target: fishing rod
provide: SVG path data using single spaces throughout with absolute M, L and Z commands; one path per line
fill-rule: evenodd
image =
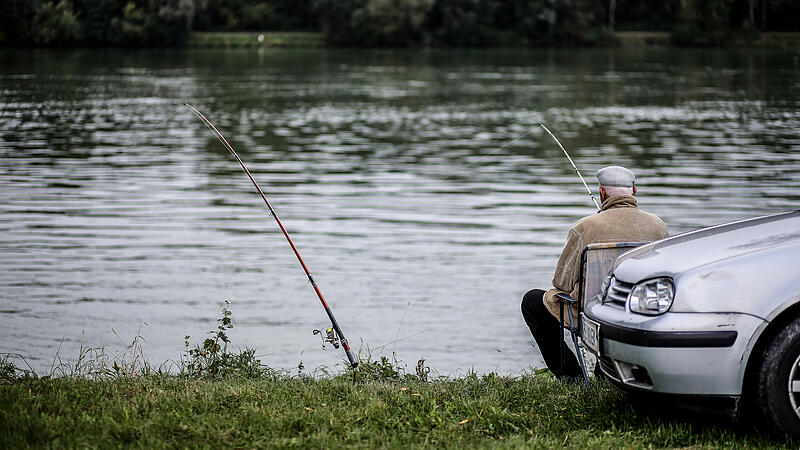
M 280 229 L 290 245 L 293 251 L 309 280 L 331 322 L 332 327 L 339 339 L 348 359 L 350 364 L 354 371 L 354 380 L 355 378 L 355 370 L 359 364 L 351 349 L 322 293 L 311 274 L 300 254 L 276 213 L 263 192 L 241 159 L 224 137 L 208 119 L 195 108 L 186 102 L 184 105 L 200 118 L 207 127 L 214 133 L 217 138 L 236 159 L 246 174 L 265 203 L 270 213 L 277 223 Z M 329 339 L 336 341 L 330 333 Z
M 569 161 L 572 166 L 585 187 L 590 197 L 598 211 L 601 209 L 596 199 L 591 190 L 588 186 L 585 180 L 576 166 L 574 162 L 563 146 L 557 138 L 553 134 L 544 124 L 539 124 L 555 141 L 561 149 Z

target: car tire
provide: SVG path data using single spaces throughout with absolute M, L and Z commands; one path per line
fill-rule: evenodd
M 762 414 L 767 424 L 773 427 L 773 431 L 790 436 L 795 439 L 800 439 L 800 387 L 800 321 L 798 317 L 773 337 L 767 346 L 757 374 L 756 398 Z

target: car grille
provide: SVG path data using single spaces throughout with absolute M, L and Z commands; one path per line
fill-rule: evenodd
M 609 289 L 605 298 L 605 302 L 609 302 L 624 306 L 633 287 L 633 283 L 624 282 L 612 277 Z

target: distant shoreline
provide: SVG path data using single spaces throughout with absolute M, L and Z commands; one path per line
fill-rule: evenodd
M 332 47 L 326 44 L 323 34 L 319 32 L 287 32 L 250 31 L 246 32 L 193 32 L 187 44 L 188 48 L 309 48 Z M 654 47 L 665 48 L 670 47 L 681 48 L 670 41 L 670 32 L 634 31 L 612 32 L 610 43 L 597 46 L 593 48 L 631 48 Z M 769 48 L 800 51 L 800 32 L 765 32 L 759 34 L 757 38 L 751 42 L 746 42 L 742 39 L 734 40 L 722 48 Z M 699 46 L 696 48 L 719 48 L 719 46 Z
M 591 45 L 570 44 L 562 46 L 556 45 L 502 45 L 451 47 L 434 46 L 429 48 L 596 48 L 743 48 L 778 49 L 796 52 L 800 52 L 800 32 L 761 32 L 753 39 L 749 41 L 740 36 L 732 38 L 723 45 L 678 45 L 673 42 L 671 33 L 664 31 L 623 31 L 606 34 L 599 38 Z M 222 32 L 192 32 L 185 44 L 174 46 L 149 46 L 132 48 L 187 48 L 191 49 L 208 48 L 274 48 L 359 48 L 327 44 L 323 33 L 314 31 L 226 31 Z M 55 48 L 68 49 L 93 47 L 77 46 L 55 47 L 49 46 L 19 47 L 0 47 L 1 50 L 40 48 Z M 366 46 L 361 48 L 415 48 L 413 47 L 376 47 Z M 95 47 L 99 48 L 118 48 L 123 49 L 132 47 Z
M 721 48 L 774 48 L 788 50 L 800 51 L 800 33 L 796 32 L 764 32 L 759 34 L 757 38 L 751 42 L 746 42 L 742 39 L 735 39 Z M 616 32 L 612 34 L 619 44 L 619 46 L 624 48 L 641 47 L 680 47 L 671 42 L 669 32 L 625 31 L 627 32 Z M 699 47 L 713 48 L 719 46 L 701 46 Z
M 298 48 L 321 47 L 326 46 L 322 32 L 286 32 L 248 31 L 246 32 L 193 32 L 190 36 L 186 47 L 193 48 L 260 48 L 264 47 L 273 48 Z

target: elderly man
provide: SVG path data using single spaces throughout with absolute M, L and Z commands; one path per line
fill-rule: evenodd
M 559 341 L 561 334 L 559 319 L 559 304 L 556 294 L 562 291 L 577 299 L 581 252 L 589 244 L 603 242 L 637 242 L 658 240 L 670 236 L 667 227 L 659 217 L 638 209 L 636 197 L 635 174 L 625 167 L 609 166 L 596 171 L 602 204 L 599 213 L 580 219 L 569 231 L 566 244 L 558 261 L 553 279 L 554 288 L 546 292 L 539 289 L 533 289 L 524 295 L 521 307 L 523 317 L 531 332 L 549 369 L 559 378 L 568 377 L 581 377 L 580 367 L 572 352 L 565 352 L 564 373 L 560 373 L 559 354 Z

